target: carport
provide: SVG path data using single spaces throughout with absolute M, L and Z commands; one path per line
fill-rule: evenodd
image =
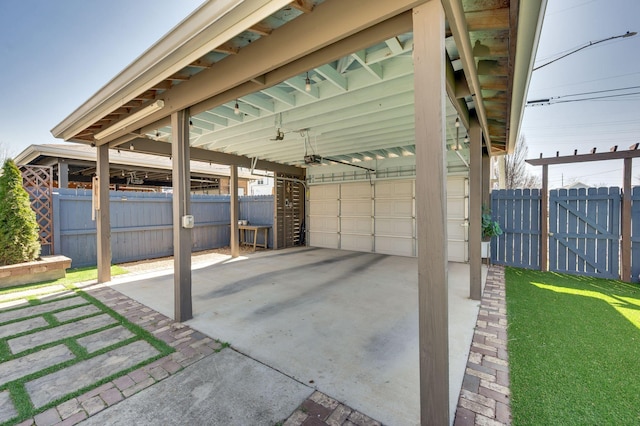
M 174 318 L 184 322 L 192 317 L 191 243 L 189 225 L 188 167 L 190 158 L 230 165 L 232 186 L 237 189 L 237 166 L 273 172 L 277 179 L 274 226 L 276 248 L 285 248 L 306 241 L 310 246 L 415 257 L 417 273 L 421 423 L 426 424 L 449 424 L 449 375 L 447 291 L 448 223 L 447 173 L 468 179 L 470 190 L 462 189 L 462 210 L 468 210 L 468 251 L 470 265 L 469 296 L 477 300 L 481 294 L 480 215 L 483 199 L 487 200 L 489 156 L 509 152 L 517 138 L 545 1 L 477 1 L 295 0 L 230 0 L 205 3 L 52 130 L 54 136 L 98 147 L 98 264 L 100 281 L 109 281 L 110 248 L 108 194 L 109 147 L 126 146 L 172 158 L 174 191 Z M 237 207 L 231 203 L 232 253 L 237 256 Z

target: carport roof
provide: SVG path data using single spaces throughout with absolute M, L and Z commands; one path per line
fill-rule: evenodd
M 424 1 L 388 0 L 215 0 L 202 5 L 52 130 L 53 136 L 72 141 L 113 147 L 126 143 L 136 143 L 136 149 L 168 155 L 171 140 L 170 113 L 190 107 L 191 118 L 190 145 L 200 153 L 216 151 L 225 157 L 209 156 L 208 160 L 275 170 L 277 163 L 304 168 L 303 154 L 311 153 L 348 162 L 414 155 L 413 74 L 412 52 L 413 44 L 411 9 Z M 478 116 L 490 153 L 497 154 L 508 152 L 516 142 L 546 0 L 442 0 L 447 22 L 444 44 L 447 58 L 446 89 L 451 102 L 447 111 L 447 135 L 454 135 L 456 116 L 467 129 L 470 116 Z M 129 125 L 117 124 L 160 99 L 164 106 Z

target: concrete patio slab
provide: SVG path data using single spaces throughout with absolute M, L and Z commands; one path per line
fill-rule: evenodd
M 187 325 L 208 335 L 230 343 L 241 352 L 386 424 L 419 424 L 418 332 L 417 325 L 417 260 L 413 258 L 324 249 L 294 249 L 260 253 L 247 258 L 231 259 L 221 256 L 218 263 L 193 270 L 194 318 Z M 480 302 L 469 300 L 468 264 L 449 264 L 450 367 L 450 388 L 451 418 L 453 419 Z M 156 272 L 148 276 L 116 277 L 110 285 L 128 296 L 168 316 L 173 316 L 173 271 Z
M 260 363 L 230 349 L 226 349 L 215 356 L 204 358 L 191 366 L 125 400 L 118 403 L 117 409 L 107 410 L 95 415 L 83 422 L 83 426 L 102 425 L 182 425 L 266 425 L 271 426 L 283 420 L 312 393 L 313 389 L 290 378 Z

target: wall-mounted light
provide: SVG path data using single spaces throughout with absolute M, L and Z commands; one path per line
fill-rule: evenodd
M 305 90 L 306 92 L 310 92 L 311 90 L 311 83 L 309 78 L 309 74 L 307 71 L 306 75 L 305 84 Z
M 240 115 L 240 111 L 238 101 L 236 100 L 234 108 L 234 114 L 236 115 Z
M 95 140 L 100 140 L 105 138 L 144 118 L 145 118 L 164 107 L 164 100 L 157 100 L 136 112 L 126 117 L 94 135 Z

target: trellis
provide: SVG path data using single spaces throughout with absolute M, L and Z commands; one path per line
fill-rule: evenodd
M 53 181 L 53 171 L 52 167 L 40 166 L 24 165 L 20 167 L 23 180 L 23 186 L 29 194 L 32 208 L 36 214 L 36 218 L 39 228 L 39 236 L 43 254 L 54 254 L 53 204 L 52 203 Z

